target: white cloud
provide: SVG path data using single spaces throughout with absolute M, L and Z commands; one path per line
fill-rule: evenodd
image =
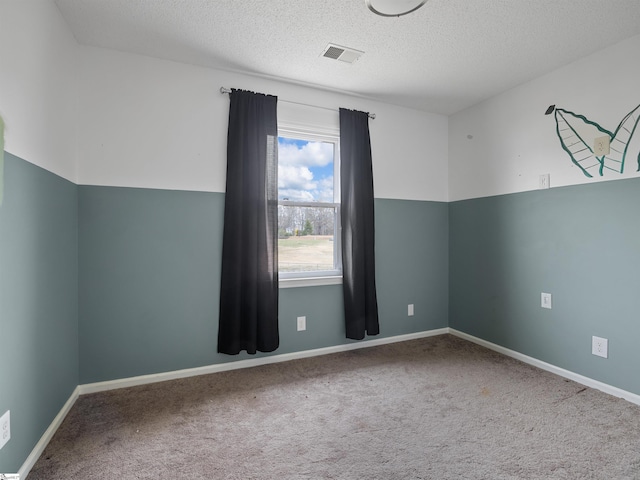
M 317 182 L 314 182 L 313 174 L 307 167 L 286 165 L 279 165 L 278 172 L 278 186 L 280 190 L 287 189 L 314 190 L 313 189 L 317 188 Z
M 312 169 L 325 167 L 333 162 L 333 145 L 325 142 L 309 142 L 301 146 L 294 144 L 280 142 L 278 151 L 279 159 L 278 184 L 279 192 L 279 198 L 294 201 L 314 201 L 333 202 L 333 176 L 315 178 Z
M 332 175 L 331 177 L 326 177 L 318 181 L 316 191 L 314 196 L 318 201 L 327 202 L 333 202 L 333 184 L 334 180 Z
M 312 193 L 308 191 L 304 190 L 286 189 L 279 189 L 280 198 L 292 201 L 300 201 L 311 202 L 315 200 Z
M 325 142 L 309 142 L 300 147 L 294 144 L 279 142 L 278 154 L 280 165 L 295 165 L 311 167 L 321 167 L 326 166 L 333 161 L 333 144 Z
M 333 190 L 333 186 L 334 180 L 333 176 L 329 176 L 324 178 L 319 181 L 319 187 L 323 190 L 328 190 L 332 192 Z

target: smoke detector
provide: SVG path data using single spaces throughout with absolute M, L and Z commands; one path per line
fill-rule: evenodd
M 334 44 L 328 44 L 324 50 L 321 56 L 332 59 L 341 61 L 346 63 L 353 64 L 365 52 L 341 46 Z

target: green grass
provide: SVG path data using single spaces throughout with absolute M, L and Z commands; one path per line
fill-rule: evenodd
M 283 272 L 329 270 L 333 268 L 333 246 L 332 236 L 311 236 L 294 236 L 284 239 L 278 239 L 279 270 Z
M 325 239 L 315 239 L 311 236 L 307 237 L 302 236 L 298 237 L 293 236 L 286 239 L 278 239 L 278 247 L 281 249 L 289 249 L 312 248 L 320 248 L 326 244 L 327 240 Z

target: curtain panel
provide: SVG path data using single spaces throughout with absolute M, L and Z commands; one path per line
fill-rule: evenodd
M 375 335 L 379 333 L 379 325 L 375 278 L 375 246 L 373 177 L 370 138 L 367 113 L 340 108 L 339 112 L 340 128 L 340 163 L 343 281 L 345 320 L 347 338 L 361 340 L 367 335 Z
M 218 353 L 237 354 L 244 350 L 252 354 L 258 351 L 269 352 L 276 350 L 279 345 L 278 316 L 277 223 L 277 97 L 232 89 L 230 96 L 227 154 L 227 166 L 218 341 Z

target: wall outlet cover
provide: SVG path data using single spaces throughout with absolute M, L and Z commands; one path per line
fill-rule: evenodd
M 306 316 L 301 316 L 297 317 L 297 331 L 302 331 L 306 330 Z
M 0 449 L 2 449 L 5 445 L 11 438 L 10 429 L 10 412 L 8 409 L 0 418 Z
M 546 173 L 548 174 L 541 174 L 539 177 L 539 189 L 549 189 L 550 187 L 550 174 Z
M 610 154 L 610 136 L 602 136 L 594 139 L 594 155 L 599 156 L 605 156 Z
M 592 338 L 592 354 L 604 358 L 608 358 L 608 339 L 603 338 L 594 336 Z
M 552 296 L 550 293 L 546 293 L 542 292 L 541 295 L 541 306 L 542 308 L 551 309 L 552 307 Z

